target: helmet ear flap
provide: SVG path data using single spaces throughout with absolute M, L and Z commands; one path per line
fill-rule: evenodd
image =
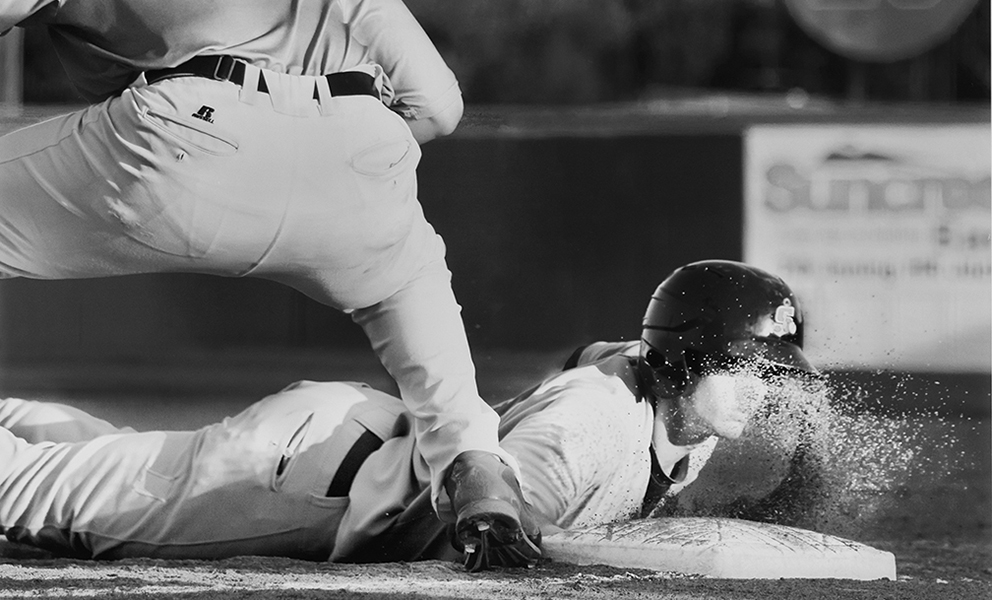
M 642 348 L 639 362 L 639 373 L 642 384 L 641 395 L 649 398 L 654 397 L 672 398 L 681 394 L 688 384 L 690 380 L 688 369 L 684 360 L 679 360 L 674 364 L 667 359 L 664 354 L 657 350 L 646 340 L 642 339 L 641 344 Z

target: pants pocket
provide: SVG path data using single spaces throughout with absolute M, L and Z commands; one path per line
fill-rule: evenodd
M 244 251 L 237 245 L 224 244 L 223 228 L 240 215 L 231 209 L 239 202 L 228 197 L 226 183 L 236 165 L 227 159 L 235 160 L 239 147 L 236 137 L 211 124 L 139 103 L 137 107 L 137 143 L 148 154 L 147 159 L 139 158 L 135 178 L 131 185 L 122 186 L 118 198 L 104 198 L 104 212 L 112 217 L 111 221 L 123 234 L 141 245 L 169 256 L 162 259 L 167 263 L 174 257 L 185 259 L 202 259 L 221 249 L 229 255 L 226 259 L 238 265 L 231 270 L 242 268 L 248 261 L 244 256 L 256 256 L 256 243 L 250 243 Z
M 290 479 L 299 463 L 298 454 L 302 452 L 303 443 L 311 426 L 313 419 L 313 413 L 310 413 L 281 446 L 282 450 L 274 467 L 270 486 L 272 491 L 281 491 L 286 483 Z
M 197 151 L 216 156 L 229 156 L 235 154 L 239 147 L 233 136 L 212 124 L 212 116 L 213 109 L 205 105 L 198 112 L 192 113 L 190 117 L 168 114 L 145 106 L 141 112 L 141 118 L 149 125 L 179 144 L 180 147 L 190 151 Z
M 413 151 L 415 143 L 407 137 L 402 137 L 378 142 L 359 151 L 352 157 L 351 162 L 352 169 L 356 172 L 371 177 L 388 177 L 407 168 L 408 161 L 413 158 L 415 153 Z
M 164 503 L 175 491 L 177 482 L 181 481 L 189 472 L 192 448 L 190 441 L 193 432 L 168 432 L 170 433 L 157 432 L 144 435 L 159 435 L 164 436 L 164 440 L 156 457 L 139 475 L 134 485 L 134 490 L 137 494 L 148 497 Z

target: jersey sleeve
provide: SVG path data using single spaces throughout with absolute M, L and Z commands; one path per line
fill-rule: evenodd
M 0 35 L 4 34 L 14 27 L 33 17 L 37 18 L 55 12 L 63 0 L 0 0 Z
M 460 99 L 461 93 L 456 78 L 426 33 L 401 0 L 375 0 L 365 17 L 357 22 L 357 28 L 352 34 L 358 42 L 369 47 L 369 58 L 381 66 L 388 78 L 394 93 L 391 108 L 407 119 L 425 119 L 438 114 Z
M 89 53 L 79 51 L 79 41 L 70 30 L 66 31 L 61 28 L 51 28 L 49 32 L 50 38 L 59 56 L 63 66 L 76 91 L 88 102 L 99 102 L 117 94 L 136 80 L 142 73 L 117 59 L 103 53 Z
M 566 370 L 572 368 L 584 366 L 617 355 L 632 356 L 637 356 L 639 349 L 639 341 L 613 342 L 601 342 L 592 343 L 588 345 L 576 349 L 566 362 L 564 369 Z

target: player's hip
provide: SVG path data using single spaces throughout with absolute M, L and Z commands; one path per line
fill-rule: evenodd
M 371 97 L 341 97 L 339 111 L 310 117 L 288 116 L 259 104 L 245 104 L 233 84 L 185 76 L 130 90 L 106 103 L 0 139 L 0 199 L 4 200 L 9 230 L 0 227 L 0 258 L 19 274 L 44 277 L 94 276 L 93 265 L 106 264 L 110 273 L 186 270 L 239 275 L 251 271 L 279 243 L 305 243 L 313 253 L 353 262 L 382 259 L 377 250 L 394 248 L 423 218 L 416 196 L 416 167 L 421 152 L 401 119 Z M 18 233 L 40 223 L 53 234 L 43 239 L 26 239 Z
M 305 386 L 288 389 L 257 404 L 237 416 L 207 430 L 196 449 L 188 476 L 179 477 L 159 506 L 150 507 L 148 517 L 128 532 L 121 529 L 103 539 L 91 532 L 92 543 L 99 548 L 98 557 L 143 556 L 210 558 L 249 554 L 274 555 L 323 560 L 331 553 L 339 524 L 349 504 L 350 483 L 366 458 L 382 445 L 382 440 L 403 404 L 369 397 L 358 385 L 330 384 L 309 389 Z
M 183 127 L 190 129 L 188 141 L 195 144 L 198 133 L 217 140 L 222 144 L 215 147 L 213 139 L 200 140 L 204 148 L 218 154 L 242 153 L 245 147 L 258 146 L 273 165 L 291 160 L 298 167 L 338 160 L 356 163 L 356 170 L 377 175 L 384 169 L 396 170 L 397 157 L 372 150 L 396 140 L 412 142 L 407 162 L 414 162 L 421 156 L 409 128 L 400 116 L 387 108 L 378 98 L 367 95 L 343 95 L 317 100 L 308 90 L 312 90 L 314 77 L 292 76 L 268 72 L 269 89 L 246 98 L 244 86 L 197 76 L 181 76 L 129 88 L 120 96 L 121 106 L 180 138 L 186 137 Z M 310 152 L 314 150 L 320 151 L 315 157 Z

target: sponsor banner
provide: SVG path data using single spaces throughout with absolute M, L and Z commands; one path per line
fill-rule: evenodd
M 992 372 L 992 218 L 990 184 L 992 138 L 988 124 L 981 125 L 885 126 L 755 126 L 746 133 L 745 162 L 744 260 L 779 274 L 794 288 L 806 312 L 807 352 L 815 363 L 826 368 L 859 368 L 941 372 Z

